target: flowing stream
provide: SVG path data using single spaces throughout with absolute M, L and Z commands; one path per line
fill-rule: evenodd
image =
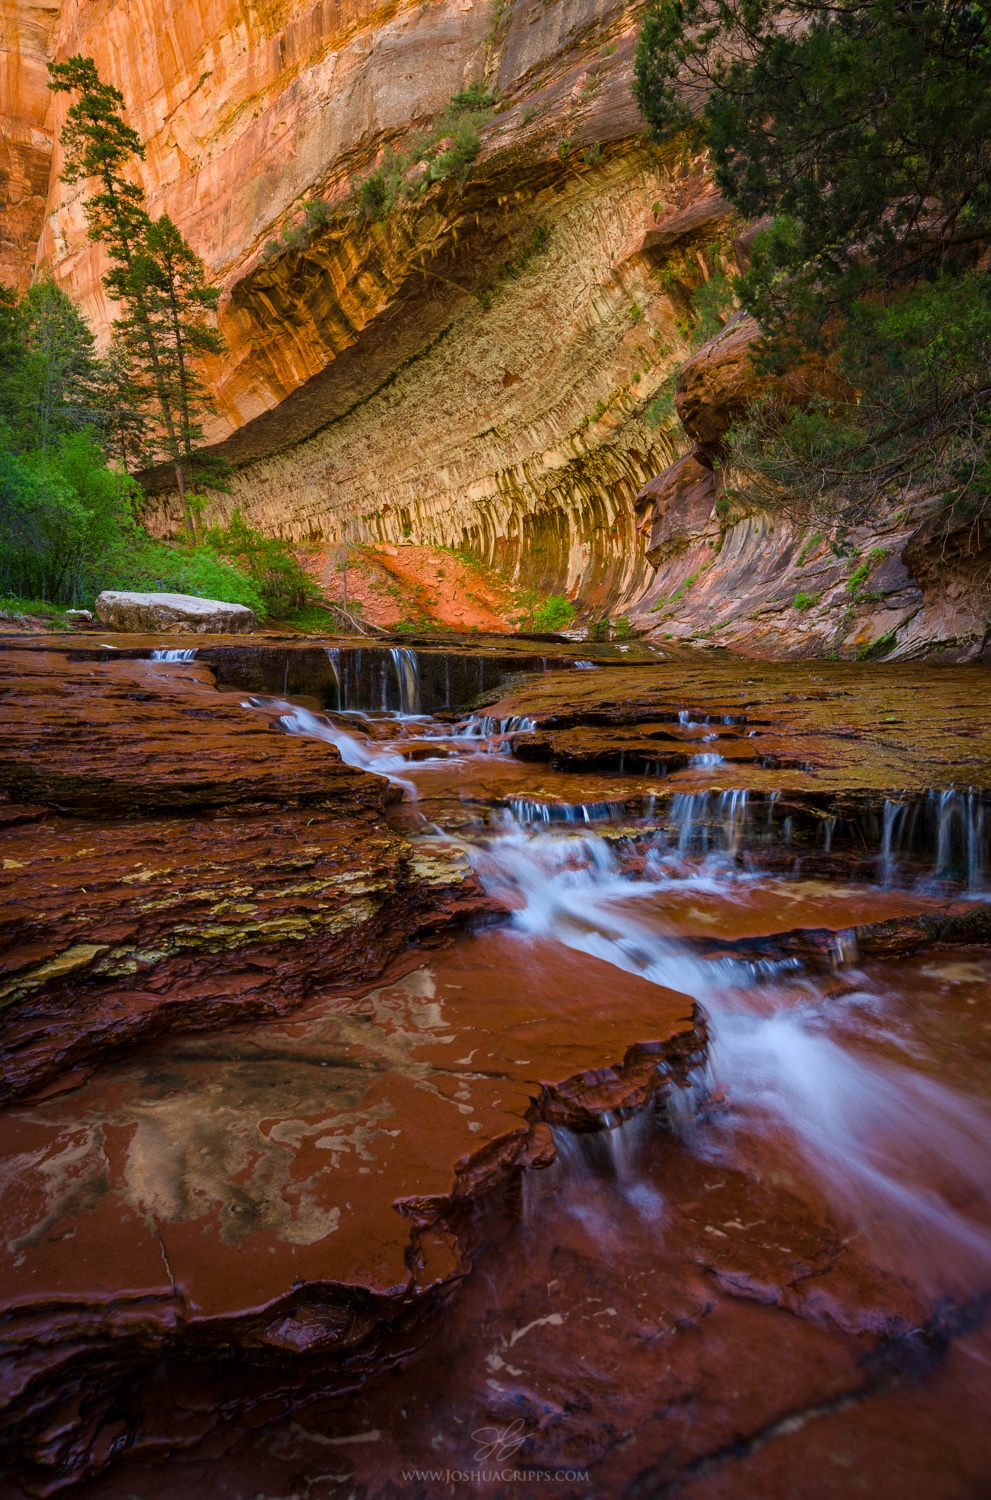
M 774 1136 L 818 1185 L 833 1211 L 868 1239 L 873 1254 L 893 1271 L 913 1276 L 933 1294 L 970 1296 L 991 1285 L 991 1110 L 979 1094 L 933 1077 L 924 1044 L 899 1019 L 883 982 L 855 983 L 854 953 L 838 939 L 833 958 L 851 974 L 841 998 L 793 960 L 702 959 L 680 936 L 669 907 L 690 897 L 706 898 L 712 927 L 759 893 L 773 904 L 789 883 L 746 871 L 743 855 L 767 814 L 756 810 L 744 791 L 677 793 L 670 800 L 663 832 L 646 816 L 631 834 L 628 816 L 608 803 L 558 804 L 512 797 L 463 835 L 463 848 L 487 891 L 506 905 L 518 941 L 545 951 L 559 945 L 688 996 L 702 1005 L 712 1031 L 708 1067 L 680 1108 L 683 1125 L 713 1093 L 728 1101 L 717 1122 L 691 1131 L 692 1150 L 731 1154 L 736 1134 Z M 416 673 L 400 652 L 393 666 L 407 712 L 352 711 L 346 720 L 354 729 L 289 704 L 273 704 L 286 731 L 329 740 L 347 763 L 383 774 L 415 803 L 440 766 L 449 785 L 484 757 L 505 756 L 514 735 L 532 726 L 524 719 L 500 722 L 477 714 L 449 725 L 416 713 Z M 915 804 L 887 802 L 883 810 L 880 858 L 882 881 L 893 882 L 906 855 L 929 844 L 929 863 L 914 883 L 927 890 L 955 870 L 963 893 L 980 894 L 988 872 L 991 825 L 983 802 L 972 794 L 942 792 Z
M 331 653 L 338 707 L 322 711 L 281 696 L 241 700 L 286 733 L 330 742 L 348 764 L 385 776 L 403 795 L 391 814 L 425 851 L 459 849 L 504 918 L 428 954 L 411 975 L 361 1001 L 362 1022 L 413 1008 L 417 1027 L 445 1046 L 456 1040 L 455 1006 L 518 1006 L 513 1041 L 523 1065 L 550 1025 L 601 1039 L 603 1069 L 633 1043 L 651 1043 L 654 1007 L 698 1008 L 708 1027 L 706 1060 L 635 1109 L 603 1109 L 580 1130 L 553 1125 L 555 1159 L 483 1215 L 475 1264 L 420 1362 L 356 1396 L 264 1426 L 218 1464 L 209 1454 L 134 1473 L 125 1490 L 97 1479 L 92 1496 L 195 1494 L 225 1499 L 452 1494 L 461 1482 L 502 1498 L 546 1488 L 564 1496 L 840 1496 L 852 1471 L 872 1495 L 976 1497 L 991 1474 L 984 1429 L 991 1390 L 991 1346 L 984 1320 L 991 1297 L 991 957 L 977 946 L 862 958 L 855 931 L 910 910 L 974 909 L 988 885 L 990 824 L 984 799 L 964 789 L 884 802 L 865 817 L 875 878 L 849 881 L 779 854 L 792 843 L 777 797 L 703 786 L 632 801 L 597 798 L 594 783 L 540 771 L 508 753 L 530 719 L 425 714 L 414 652 L 379 653 L 362 696 Z M 822 818 L 815 857 L 832 858 L 838 817 Z M 633 998 L 619 1038 L 609 1028 L 625 985 Z M 684 773 L 703 779 L 717 757 L 701 753 Z M 815 961 L 788 934 L 819 933 Z M 453 1097 L 468 1117 L 476 1105 L 467 1081 Z M 461 1072 L 492 1091 L 500 1074 Z M 865 1402 L 873 1413 L 862 1435 L 854 1416 Z M 838 1452 L 840 1489 L 828 1478 Z M 455 1060 L 470 1071 L 474 1049 Z

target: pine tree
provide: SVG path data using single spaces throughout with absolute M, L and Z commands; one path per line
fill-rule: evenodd
M 34 420 L 31 446 L 45 453 L 64 433 L 84 427 L 100 427 L 104 422 L 105 402 L 100 365 L 96 357 L 94 337 L 85 319 L 62 289 L 47 275 L 34 281 L 21 303 L 27 349 L 36 357 L 36 373 L 30 400 Z
M 132 474 L 147 466 L 156 457 L 152 444 L 148 389 L 136 376 L 128 353 L 119 332 L 115 332 L 108 352 L 101 364 L 101 379 L 105 415 L 103 445 L 108 454 L 125 472 Z
M 189 542 L 197 540 L 189 487 L 197 466 L 199 483 L 222 484 L 224 465 L 197 460 L 194 447 L 202 442 L 201 416 L 209 407 L 206 389 L 195 368 L 204 353 L 219 353 L 223 348 L 221 336 L 207 326 L 206 316 L 216 308 L 216 293 L 205 285 L 202 265 L 167 216 L 153 222 L 145 209 L 143 190 L 122 174 L 131 161 L 144 159 L 144 148 L 137 133 L 123 121 L 124 98 L 118 89 L 101 81 L 93 59 L 76 56 L 50 67 L 52 90 L 79 94 L 60 137 L 67 161 L 61 179 L 68 183 L 96 177 L 101 188 L 89 197 L 86 207 L 89 237 L 103 244 L 111 262 L 103 284 L 122 309 L 118 330 L 137 385 L 149 394 L 157 414 L 156 447 L 173 465 Z
M 205 285 L 203 266 L 171 219 L 166 214 L 148 225 L 128 278 L 129 296 L 118 329 L 139 385 L 158 382 L 174 419 L 162 442 L 165 453 L 186 481 L 185 502 L 191 530 L 196 533 L 196 502 L 188 487 L 194 483 L 216 484 L 225 468 L 196 451 L 203 442 L 202 414 L 210 409 L 210 395 L 198 371 L 204 356 L 221 354 L 224 342 L 207 320 L 216 310 L 219 292 Z M 150 364 L 153 349 L 156 364 Z

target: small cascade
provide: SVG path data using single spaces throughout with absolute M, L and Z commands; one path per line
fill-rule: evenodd
M 418 715 L 422 713 L 419 665 L 416 652 L 409 648 L 401 647 L 392 647 L 389 653 L 397 681 L 399 697 L 399 713 L 404 716 Z
M 326 653 L 333 674 L 337 695 L 337 710 L 345 710 L 347 706 L 342 688 L 340 656 L 340 649 L 336 647 L 327 647 Z
M 499 720 L 487 715 L 473 714 L 454 731 L 453 739 L 484 742 L 479 748 L 492 753 L 511 753 L 511 742 L 509 737 L 515 734 L 533 731 L 536 727 L 536 721 L 526 716 L 516 716 Z
M 991 813 L 986 797 L 973 791 L 943 790 L 912 801 L 886 800 L 882 811 L 878 879 L 888 886 L 916 882 L 954 885 L 975 894 L 986 890 L 991 870 Z M 919 866 L 928 867 L 921 875 Z
M 741 839 L 750 829 L 748 794 L 744 789 L 730 791 L 678 794 L 671 798 L 669 810 L 669 835 L 681 856 L 716 853 L 735 858 L 739 852 Z
M 503 818 L 508 825 L 557 824 L 571 826 L 601 822 L 616 822 L 623 816 L 623 808 L 621 804 L 610 802 L 583 804 L 548 803 L 521 799 L 511 799 Z
M 151 660 L 155 661 L 176 662 L 191 662 L 197 658 L 197 648 L 154 648 L 151 653 Z
M 724 757 L 715 753 L 703 753 L 689 757 L 689 767 L 699 769 L 713 768 L 724 763 Z
M 365 740 L 361 740 L 309 710 L 284 704 L 285 711 L 278 720 L 280 726 L 288 733 L 318 738 L 335 746 L 346 764 L 384 776 L 391 784 L 401 787 L 414 802 L 418 794 L 415 784 L 406 776 L 397 774 L 407 769 L 407 760 L 388 746 Z

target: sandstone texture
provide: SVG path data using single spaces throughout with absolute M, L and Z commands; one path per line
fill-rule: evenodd
M 8 27 L 10 201 L 17 200 L 9 276 L 25 280 L 38 216 L 38 184 L 47 172 L 48 200 L 36 257 L 70 289 L 105 340 L 114 314 L 101 289 L 102 252 L 85 237 L 82 188 L 60 185 L 56 138 L 68 101 L 43 94 L 44 55 L 90 54 L 129 100 L 130 118 L 149 148 L 139 171 L 152 211 L 172 214 L 221 289 L 219 321 L 228 352 L 207 371 L 217 408 L 207 437 L 236 466 L 231 497 L 215 502 L 215 521 L 237 504 L 258 527 L 308 545 L 321 573 L 341 542 L 419 552 L 394 568 L 372 558 L 366 601 L 384 624 L 429 617 L 392 599 L 447 593 L 436 562 L 441 548 L 466 549 L 538 598 L 562 592 L 577 601 L 581 622 L 625 614 L 653 638 L 724 644 L 757 656 L 935 655 L 948 661 L 978 659 L 988 648 L 991 608 L 977 549 L 960 548 L 942 588 L 943 543 L 924 545 L 925 496 L 854 539 L 848 564 L 815 553 L 814 539 L 763 515 L 712 511 L 680 465 L 690 444 L 702 468 L 718 465 L 727 429 L 769 387 L 790 403 L 836 391 L 835 377 L 812 357 L 779 380 L 756 374 L 748 355 L 755 327 L 739 313 L 701 349 L 692 349 L 692 295 L 709 275 L 745 265 L 755 226 L 740 224 L 715 190 L 705 162 L 676 142 L 662 149 L 647 142 L 629 92 L 640 8 L 608 0 L 516 0 L 498 9 L 476 0 L 305 9 L 283 0 L 247 17 L 221 0 L 174 12 L 111 0 L 95 10 L 68 0 L 60 8 L 18 9 Z M 480 82 L 498 99 L 464 183 L 450 176 L 377 219 L 359 210 L 356 191 L 389 152 L 402 153 L 459 89 Z M 438 609 L 440 623 L 498 629 L 506 608 L 467 598 Z M 179 530 L 179 510 L 166 472 L 144 476 L 156 496 L 151 524 L 164 535 Z M 847 590 L 848 576 L 880 547 L 887 560 L 866 589 Z M 665 395 L 676 373 L 676 420 Z
M 547 1121 L 599 1124 L 603 1110 L 645 1107 L 662 1099 L 699 1059 L 706 1031 L 687 999 L 574 955 L 561 967 L 559 1001 L 534 1017 L 527 999 L 526 954 L 494 934 L 378 989 L 311 1004 L 289 1022 L 162 1044 L 73 1092 L 6 1111 L 0 1123 L 18 1182 L 3 1211 L 13 1254 L 0 1295 L 7 1310 L 0 1355 L 14 1393 L 0 1425 L 10 1469 L 38 1496 L 99 1469 L 121 1453 L 183 1448 L 238 1417 L 267 1422 L 313 1397 L 347 1393 L 416 1355 L 471 1265 L 478 1207 L 529 1167 L 548 1165 L 555 1151 Z M 195 1393 L 218 1360 L 225 1366 L 223 1403 L 205 1407 Z M 575 1026 L 574 995 L 589 997 L 581 1028 Z
M 676 461 L 642 487 L 634 502 L 655 574 L 629 613 L 647 638 L 726 648 L 761 659 L 828 657 L 867 659 L 924 657 L 949 663 L 991 659 L 991 596 L 987 524 L 944 510 L 933 497 L 909 495 L 902 506 L 848 532 L 842 546 L 832 546 L 826 536 L 739 500 L 733 493 L 733 473 L 724 468 L 726 434 L 754 402 L 771 393 L 787 407 L 805 406 L 812 398 L 849 396 L 827 365 L 811 357 L 778 377 L 758 373 L 749 356 L 759 330 L 752 319 L 738 315 L 679 367 L 674 400 L 684 432 L 696 444 L 691 454 Z
M 784 808 L 784 794 L 820 804 L 823 818 L 832 799 L 844 793 L 910 795 L 986 785 L 991 771 L 991 743 L 986 706 L 991 687 L 991 669 L 981 663 L 945 675 L 912 663 L 754 662 L 719 654 L 630 670 L 609 666 L 582 673 L 549 673 L 493 698 L 486 711 L 499 721 L 525 712 L 535 728 L 512 736 L 514 755 L 571 769 L 646 776 L 663 795 L 696 788 L 704 792 L 733 788 L 773 797 L 774 817 L 784 820 L 795 807 Z
M 202 637 L 195 660 L 150 660 L 150 638 L 119 636 L 120 650 L 73 638 L 0 650 L 7 735 L 0 764 L 0 1040 L 3 1044 L 0 1335 L 2 1500 L 52 1496 L 84 1482 L 90 1496 L 304 1494 L 334 1464 L 335 1483 L 387 1500 L 406 1462 L 451 1461 L 486 1427 L 523 1433 L 524 1463 L 595 1470 L 595 1494 L 652 1494 L 786 1442 L 796 1422 L 893 1407 L 884 1432 L 901 1432 L 919 1384 L 973 1455 L 985 1414 L 939 1380 L 946 1349 L 959 1353 L 980 1312 L 947 1313 L 924 1277 L 878 1258 L 866 1227 L 797 1167 L 786 1130 L 747 1128 L 746 1097 L 707 1083 L 708 1016 L 673 980 L 714 959 L 713 973 L 775 976 L 754 1001 L 784 1023 L 816 1006 L 817 1026 L 853 1027 L 858 1049 L 875 1006 L 892 1005 L 874 1045 L 917 1061 L 925 1087 L 940 1056 L 977 1097 L 991 1057 L 981 1004 L 987 990 L 988 668 L 752 662 L 623 642 L 540 655 L 544 642 L 478 641 L 461 655 L 439 646 L 306 645 Z M 542 820 L 574 830 L 534 901 L 555 924 L 532 932 L 514 923 L 528 888 L 515 861 Z M 391 666 L 437 715 L 344 715 L 339 692 L 370 698 Z M 405 803 L 383 777 L 348 765 L 320 733 L 343 727 L 374 768 L 376 750 L 417 778 Z M 925 1154 L 924 1204 L 971 1184 L 964 1152 Z M 894 1112 L 897 1161 L 909 1158 L 904 1115 Z M 287 713 L 307 706 L 308 733 L 287 734 Z M 601 909 L 586 879 L 609 866 Z M 644 877 L 624 919 L 623 879 Z
M 235 633 L 254 630 L 257 622 L 254 613 L 246 606 L 180 594 L 119 591 L 103 591 L 96 600 L 96 612 L 100 622 L 114 630 L 136 633 L 163 631 L 170 633 Z
M 13 0 L 0 10 L 0 279 L 22 291 L 29 285 L 38 241 L 43 225 L 51 184 L 52 135 L 47 120 L 50 103 L 47 68 L 61 11 L 61 0 Z
M 64 655 L 10 652 L 0 655 L 7 728 L 0 764 L 0 828 L 3 838 L 0 1021 L 5 1058 L 0 1098 L 31 1092 L 147 1038 L 251 1016 L 288 1013 L 314 988 L 379 975 L 407 946 L 484 905 L 463 859 L 421 854 L 383 823 L 382 811 L 394 792 L 382 778 L 344 766 L 332 745 L 281 734 L 232 695 L 217 693 L 208 667 L 143 661 L 69 663 Z

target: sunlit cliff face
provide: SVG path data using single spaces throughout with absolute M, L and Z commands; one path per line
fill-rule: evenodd
M 152 212 L 170 212 L 223 289 L 220 319 L 228 353 L 210 372 L 218 409 L 210 433 L 240 466 L 234 496 L 260 525 L 296 536 L 336 537 L 347 518 L 359 534 L 472 545 L 514 570 L 526 554 L 536 587 L 582 586 L 608 601 L 640 592 L 649 573 L 632 503 L 641 485 L 677 454 L 665 428 L 642 420 L 685 345 L 674 321 L 684 310 L 684 283 L 712 239 L 712 220 L 647 251 L 644 235 L 712 191 L 698 162 L 648 146 L 629 91 L 638 9 L 600 0 L 544 6 L 522 0 L 502 7 L 456 0 L 400 6 L 271 4 L 248 11 L 221 3 L 169 8 L 137 4 L 64 5 L 52 36 L 51 55 L 90 54 L 128 100 L 128 116 L 148 146 L 140 172 Z M 386 145 L 402 151 L 413 133 L 437 119 L 453 93 L 481 81 L 501 98 L 465 184 L 450 176 L 380 220 L 350 211 L 318 228 L 304 245 L 272 256 L 265 247 L 301 221 L 301 204 L 314 196 L 339 205 L 376 166 Z M 57 146 L 38 261 L 51 266 L 105 339 L 113 315 L 100 286 L 103 253 L 86 239 L 82 188 L 61 186 Z M 49 95 L 46 129 L 57 139 L 67 100 Z M 167 500 L 158 521 L 172 524 Z

